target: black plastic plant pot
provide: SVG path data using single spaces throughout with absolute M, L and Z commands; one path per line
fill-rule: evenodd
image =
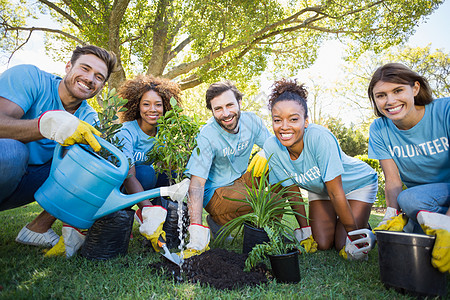
M 431 265 L 431 253 L 434 245 L 435 237 L 422 234 L 418 234 L 388 231 L 376 231 L 378 247 L 380 274 L 381 280 L 387 288 L 393 288 L 402 293 L 406 293 L 418 296 L 440 296 L 444 297 L 446 294 L 446 274 L 440 272 Z
M 265 242 L 269 242 L 269 238 L 267 234 L 264 230 L 263 228 L 258 228 L 251 225 L 247 223 L 244 223 L 243 236 L 243 252 L 244 254 L 248 254 L 252 250 L 255 245 L 264 243 Z
M 271 265 L 273 274 L 277 281 L 284 283 L 295 283 L 299 282 L 301 278 L 300 273 L 298 261 L 298 250 L 294 250 L 288 254 L 278 255 L 268 255 Z
M 134 210 L 127 210 L 120 210 L 97 220 L 89 229 L 84 243 L 80 250 L 80 255 L 91 260 L 106 260 L 114 258 L 120 255 L 126 255 L 128 250 L 129 243 L 134 217 Z

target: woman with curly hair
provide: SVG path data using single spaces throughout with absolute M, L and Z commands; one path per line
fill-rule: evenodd
M 294 231 L 295 235 L 308 252 L 313 252 L 317 249 L 324 250 L 334 246 L 345 259 L 367 259 L 367 251 L 370 247 L 361 244 L 355 245 L 352 241 L 362 237 L 359 234 L 355 236 L 351 232 L 358 229 L 367 227 L 372 205 L 376 198 L 377 190 L 377 173 L 366 163 L 348 156 L 342 151 L 336 138 L 329 130 L 322 126 L 308 123 L 307 91 L 303 85 L 299 85 L 296 81 L 283 79 L 274 83 L 272 92 L 269 98 L 269 107 L 271 111 L 273 128 L 275 135 L 267 140 L 264 145 L 265 157 L 272 157 L 269 161 L 269 179 L 272 184 L 280 182 L 294 192 L 292 197 L 298 197 L 301 188 L 308 191 L 309 207 L 309 226 L 307 219 L 300 216 L 296 217 L 300 227 Z M 300 214 L 305 215 L 305 208 L 301 206 L 295 208 Z
M 169 182 L 166 174 L 156 174 L 151 162 L 146 161 L 147 154 L 154 146 L 154 137 L 157 132 L 158 119 L 171 109 L 170 100 L 173 96 L 180 105 L 180 97 L 181 91 L 178 84 L 167 79 L 155 77 L 151 75 L 140 75 L 135 78 L 124 82 L 118 91 L 119 96 L 129 100 L 124 106 L 127 110 L 120 115 L 123 125 L 117 136 L 121 142 L 122 150 L 131 163 L 128 175 L 123 185 L 129 195 L 157 187 L 168 186 Z M 140 230 L 142 234 L 152 241 L 153 247 L 158 251 L 157 240 L 161 234 L 166 234 L 162 230 L 162 224 L 166 220 L 167 210 L 160 206 L 153 206 L 149 199 L 137 203 L 139 209 L 136 213 L 136 219 L 141 225 Z

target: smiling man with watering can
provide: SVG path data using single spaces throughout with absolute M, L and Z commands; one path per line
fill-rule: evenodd
M 254 176 L 260 176 L 266 160 L 261 154 L 255 155 L 248 167 L 248 163 L 254 143 L 262 148 L 267 138 L 271 136 L 261 119 L 251 112 L 240 112 L 242 95 L 230 81 L 212 83 L 206 93 L 206 107 L 212 111 L 213 117 L 201 129 L 197 139 L 198 146 L 192 153 L 185 172 L 191 177 L 188 205 L 190 220 L 189 232 L 190 240 L 187 249 L 183 253 L 184 258 L 199 254 L 207 250 L 210 238 L 210 228 L 214 238 L 221 226 L 240 215 L 248 213 L 249 209 L 240 202 L 229 199 L 245 199 L 246 187 L 252 185 L 252 168 Z M 207 220 L 209 228 L 202 226 L 202 210 L 204 206 L 208 213 Z
M 76 48 L 65 68 L 66 75 L 62 78 L 43 71 L 32 65 L 21 65 L 10 68 L 0 75 L 0 168 L 3 172 L 0 176 L 0 210 L 7 210 L 33 202 L 36 190 L 41 186 L 48 176 L 56 142 L 66 146 L 78 143 L 89 144 L 97 152 L 101 148 L 93 134 L 100 135 L 98 131 L 89 124 L 94 124 L 97 119 L 97 114 L 85 100 L 94 97 L 102 90 L 116 64 L 116 56 L 112 53 L 93 45 Z M 22 228 L 16 239 L 17 242 L 31 245 L 49 247 L 54 246 L 60 237 L 50 228 L 56 219 L 44 210 L 37 218 Z M 78 234 L 72 227 L 63 227 L 63 237 L 66 233 L 67 239 Z

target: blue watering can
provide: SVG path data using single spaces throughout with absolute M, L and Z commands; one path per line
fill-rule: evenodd
M 99 218 L 135 204 L 143 200 L 160 196 L 160 187 L 150 190 L 134 194 L 127 195 L 120 192 L 120 187 L 127 176 L 129 168 L 127 158 L 120 150 L 102 138 L 96 137 L 102 147 L 106 149 L 119 159 L 119 168 L 93 151 L 86 150 L 86 146 L 75 145 L 68 147 L 63 147 L 58 144 L 55 149 L 49 177 L 35 194 L 35 199 L 45 210 L 56 218 L 77 228 L 87 229 Z

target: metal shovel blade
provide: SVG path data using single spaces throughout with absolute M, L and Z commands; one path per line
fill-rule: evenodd
M 161 235 L 158 239 L 158 245 L 161 249 L 162 248 L 161 254 L 165 257 L 170 261 L 180 266 L 181 266 L 181 258 L 177 255 L 170 252 L 166 245 L 165 241 Z
M 181 258 L 177 255 L 175 253 L 171 253 L 168 249 L 166 245 L 167 244 L 163 244 L 162 250 L 163 248 L 164 253 L 162 253 L 164 257 L 165 257 L 172 262 L 180 266 L 181 264 Z

